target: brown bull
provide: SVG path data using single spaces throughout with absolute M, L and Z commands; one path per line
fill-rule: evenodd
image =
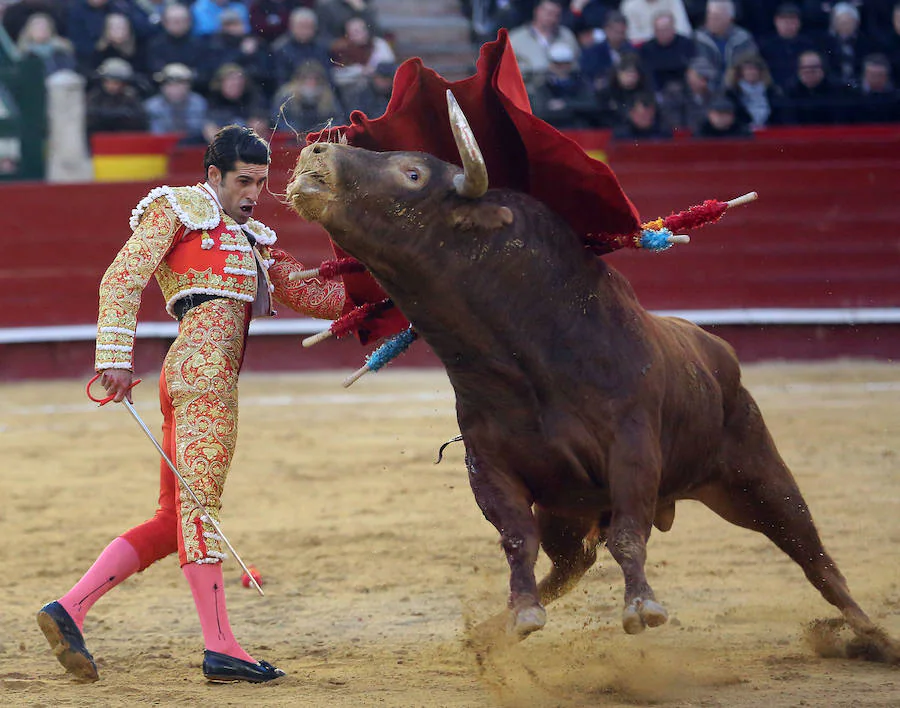
M 849 593 L 846 582 L 821 542 L 804 499 L 776 449 L 753 397 L 742 385 L 739 364 L 730 345 L 685 320 L 652 315 L 642 308 L 625 278 L 589 251 L 563 220 L 529 195 L 507 189 L 488 189 L 486 171 L 471 132 L 449 96 L 464 170 L 423 153 L 370 151 L 334 143 L 315 143 L 302 150 L 287 196 L 303 218 L 323 224 L 337 245 L 362 262 L 443 362 L 456 395 L 458 423 L 464 441 L 471 488 L 484 515 L 499 531 L 510 569 L 509 628 L 520 637 L 544 626 L 544 604 L 567 592 L 595 561 L 597 545 L 604 540 L 625 578 L 624 628 L 629 634 L 667 622 L 667 614 L 645 577 L 646 544 L 653 525 L 665 532 L 673 525 L 676 500 L 698 499 L 729 522 L 761 532 L 799 564 L 809 580 L 859 634 L 879 634 Z M 552 561 L 552 570 L 538 585 L 533 572 L 540 545 Z

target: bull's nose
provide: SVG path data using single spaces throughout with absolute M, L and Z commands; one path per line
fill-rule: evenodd
M 329 148 L 329 143 L 320 143 L 312 146 L 311 152 L 317 155 L 325 153 Z

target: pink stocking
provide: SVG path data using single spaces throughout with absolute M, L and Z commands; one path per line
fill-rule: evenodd
M 118 537 L 107 546 L 89 569 L 70 591 L 59 600 L 79 628 L 82 629 L 86 615 L 94 603 L 107 592 L 140 569 L 140 561 L 137 552 L 131 544 L 122 537 Z
M 206 649 L 254 663 L 256 662 L 238 643 L 231 630 L 226 608 L 222 568 L 221 563 L 187 563 L 181 568 L 191 588 L 200 621 Z

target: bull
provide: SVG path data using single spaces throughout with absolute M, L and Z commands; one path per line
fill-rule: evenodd
M 646 546 L 653 527 L 667 532 L 673 524 L 677 500 L 698 500 L 729 522 L 764 534 L 801 567 L 808 579 L 860 637 L 876 638 L 882 648 L 893 646 L 854 600 L 838 567 L 826 551 L 795 480 L 779 454 L 754 399 L 742 384 L 740 365 L 730 345 L 683 319 L 656 316 L 644 310 L 624 276 L 587 250 L 568 224 L 541 202 L 519 191 L 489 188 L 486 166 L 465 117 L 448 91 L 452 127 L 463 168 L 420 152 L 375 152 L 335 142 L 317 142 L 303 148 L 286 193 L 289 203 L 303 219 L 321 223 L 339 247 L 361 261 L 440 359 L 452 384 L 470 484 L 481 511 L 498 531 L 510 570 L 508 608 L 503 614 L 511 635 L 522 638 L 546 624 L 545 605 L 569 591 L 595 561 L 598 547 L 604 541 L 625 576 L 623 629 L 631 635 L 667 622 L 667 612 L 645 577 Z M 541 547 L 553 564 L 539 584 L 533 570 Z

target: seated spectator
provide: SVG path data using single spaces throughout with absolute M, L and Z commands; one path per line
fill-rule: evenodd
M 756 130 L 778 121 L 773 117 L 781 104 L 781 92 L 774 84 L 764 60 L 757 54 L 751 53 L 737 58 L 732 68 L 726 73 L 725 84 L 727 97 L 733 102 L 739 123 L 748 124 L 751 130 Z
M 530 95 L 534 115 L 559 129 L 581 129 L 595 127 L 599 124 L 599 105 L 591 84 L 582 77 L 575 61 L 575 54 L 568 45 L 559 43 L 551 46 L 549 50 L 549 67 L 544 79 Z
M 696 57 L 690 62 L 685 74 L 685 81 L 683 87 L 676 84 L 670 84 L 670 88 L 662 94 L 660 109 L 662 123 L 669 130 L 681 129 L 694 133 L 705 119 L 708 107 L 715 94 L 712 85 L 717 72 L 706 57 Z
M 291 12 L 301 6 L 310 7 L 315 4 L 314 0 L 250 0 L 249 7 L 249 13 L 251 29 L 251 33 L 270 45 L 287 31 Z
M 552 0 L 540 0 L 536 6 L 530 23 L 514 29 L 509 33 L 509 41 L 518 63 L 527 87 L 533 88 L 540 84 L 549 67 L 548 51 L 550 46 L 559 43 L 568 45 L 578 59 L 581 52 L 580 46 L 574 33 L 567 27 L 561 25 L 562 10 L 560 5 Z
M 892 22 L 882 29 L 879 42 L 891 65 L 892 75 L 895 79 L 900 76 L 900 2 L 896 2 L 892 12 Z
M 224 126 L 231 124 L 253 127 L 252 123 L 260 119 L 268 126 L 268 110 L 260 91 L 250 80 L 243 68 L 234 64 L 225 64 L 218 68 L 211 82 L 207 102 L 207 119 L 203 132 L 205 139 L 209 142 L 217 131 Z
M 125 16 L 130 20 L 135 36 L 139 41 L 149 36 L 152 30 L 146 17 L 127 0 L 70 0 L 64 33 L 73 43 L 78 64 L 86 73 L 90 73 L 91 59 L 98 43 L 103 35 L 108 14 L 117 13 Z
M 612 10 L 618 10 L 619 2 L 615 0 L 570 0 L 570 2 L 562 2 L 564 9 L 561 23 L 577 33 L 583 28 L 602 28 L 606 21 L 607 14 Z M 516 25 L 503 25 L 507 27 Z
M 472 22 L 472 42 L 477 45 L 495 39 L 499 28 L 504 27 L 509 29 L 517 27 L 528 21 L 532 13 L 532 7 L 526 3 L 515 2 L 511 0 L 476 0 L 475 2 L 463 0 L 462 5 L 463 14 Z
M 694 33 L 697 55 L 706 57 L 716 70 L 715 87 L 721 86 L 725 72 L 732 64 L 736 56 L 758 50 L 753 37 L 744 29 L 734 24 L 735 6 L 731 0 L 708 0 L 704 25 Z
M 686 36 L 676 33 L 675 21 L 672 13 L 664 11 L 655 16 L 653 23 L 654 37 L 640 46 L 640 57 L 653 86 L 658 91 L 664 91 L 672 84 L 683 85 L 685 72 L 695 52 L 694 42 Z
M 116 57 L 111 57 L 102 63 L 96 73 L 100 80 L 98 85 L 88 91 L 86 98 L 86 121 L 88 133 L 104 132 L 146 131 L 147 127 L 147 117 L 138 92 L 130 83 L 134 77 L 134 72 L 126 60 Z
M 395 63 L 383 62 L 378 64 L 370 78 L 366 89 L 359 95 L 357 104 L 353 109 L 362 111 L 368 118 L 376 118 L 384 114 L 391 98 L 394 78 L 398 67 Z
M 821 49 L 828 65 L 828 72 L 833 79 L 851 87 L 858 86 L 863 58 L 874 49 L 872 41 L 860 31 L 860 12 L 849 2 L 840 2 L 835 4 L 832 10 L 830 31 L 822 41 Z
M 42 60 L 46 77 L 62 69 L 74 70 L 76 65 L 73 44 L 57 34 L 54 21 L 48 13 L 39 12 L 32 15 L 28 18 L 18 38 L 17 47 L 23 55 L 32 54 L 37 56 Z
M 190 10 L 184 5 L 176 3 L 168 5 L 164 10 L 161 21 L 162 31 L 148 41 L 146 55 L 148 73 L 157 74 L 168 64 L 179 63 L 191 67 L 197 73 L 195 81 L 204 86 L 208 84 L 209 76 L 204 76 L 206 49 L 191 33 L 192 17 Z
M 654 37 L 654 20 L 662 12 L 668 13 L 673 17 L 676 33 L 689 38 L 693 32 L 685 10 L 683 0 L 623 0 L 620 7 L 621 12 L 627 20 L 627 39 L 636 46 L 640 45 Z
M 338 88 L 341 101 L 348 110 L 355 108 L 361 96 L 365 92 L 369 80 L 377 65 L 383 62 L 394 63 L 396 58 L 390 46 L 383 38 L 371 35 L 363 17 L 351 17 L 347 22 L 343 37 L 334 41 L 330 49 L 330 55 L 333 62 L 332 78 Z
M 182 143 L 192 144 L 203 142 L 203 129 L 206 122 L 207 102 L 203 97 L 191 90 L 193 71 L 184 64 L 168 64 L 159 74 L 154 77 L 160 88 L 158 93 L 144 102 L 144 107 L 148 117 L 150 132 L 156 134 L 178 133 L 183 135 Z
M 309 61 L 300 65 L 291 81 L 281 87 L 277 93 L 273 106 L 274 124 L 279 131 L 291 131 L 302 136 L 309 132 L 327 127 L 329 124 L 337 126 L 347 124 L 347 115 L 332 87 L 325 69 L 318 61 Z
M 735 106 L 731 100 L 724 96 L 718 96 L 709 103 L 705 119 L 694 133 L 694 137 L 705 138 L 727 138 L 748 137 L 752 134 L 747 126 L 737 119 Z
M 170 5 L 174 0 L 135 0 L 134 4 L 136 9 L 143 15 L 151 30 L 148 34 L 148 39 L 158 34 L 161 30 L 162 17 L 166 7 Z
M 241 19 L 245 33 L 250 33 L 249 11 L 246 4 L 238 0 L 195 0 L 192 6 L 193 23 L 192 32 L 195 37 L 205 37 L 216 34 L 221 26 L 221 14 L 227 10 L 238 13 Z
M 598 106 L 599 119 L 601 127 L 613 127 L 624 122 L 627 109 L 636 95 L 651 92 L 652 88 L 651 82 L 643 70 L 639 56 L 635 54 L 627 54 L 622 59 L 618 66 L 610 69 L 610 76 L 605 87 L 596 93 L 596 102 Z
M 126 15 L 119 13 L 110 13 L 106 15 L 103 32 L 97 43 L 91 58 L 90 69 L 95 70 L 108 58 L 121 58 L 128 62 L 135 73 L 139 75 L 146 75 L 146 67 L 129 19 Z
M 296 8 L 290 15 L 287 33 L 281 36 L 271 47 L 273 58 L 275 82 L 279 87 L 289 82 L 299 67 L 309 61 L 318 61 L 327 71 L 330 66 L 329 52 L 318 34 L 318 23 L 316 13 L 308 8 Z
M 671 137 L 671 131 L 666 130 L 661 124 L 658 114 L 656 101 L 652 93 L 647 92 L 634 96 L 627 108 L 625 122 L 613 129 L 613 138 L 620 140 L 631 140 L 638 141 L 642 140 L 665 139 Z
M 242 67 L 250 79 L 266 94 L 270 96 L 275 87 L 270 80 L 272 73 L 270 54 L 260 38 L 246 32 L 240 14 L 229 9 L 221 13 L 221 27 L 219 32 L 208 41 L 208 50 L 210 73 L 214 73 L 223 64 L 236 64 Z
M 638 51 L 627 39 L 627 22 L 622 14 L 617 11 L 609 11 L 603 28 L 605 35 L 604 40 L 588 48 L 583 52 L 580 62 L 580 67 L 584 76 L 594 84 L 596 90 L 601 90 L 605 85 L 611 69 L 617 66 L 626 54 L 634 54 Z
M 345 33 L 347 21 L 354 18 L 359 18 L 363 20 L 371 35 L 379 37 L 382 33 L 376 11 L 368 0 L 320 0 L 316 4 L 316 11 L 323 40 L 329 43 L 342 37 Z
M 814 49 L 814 42 L 801 31 L 801 14 L 799 6 L 793 3 L 785 3 L 779 6 L 774 17 L 775 33 L 764 36 L 759 42 L 760 52 L 771 72 L 774 83 L 783 90 L 790 85 L 796 76 L 797 62 L 801 53 Z
M 900 96 L 891 79 L 891 66 L 886 56 L 879 54 L 871 54 L 865 58 L 861 88 L 861 105 L 859 109 L 859 121 L 865 123 L 881 123 L 900 122 Z
M 4 28 L 13 42 L 17 42 L 29 18 L 36 13 L 42 13 L 50 16 L 57 31 L 65 27 L 66 15 L 66 6 L 59 0 L 0 0 L 0 19 Z
M 797 78 L 785 92 L 784 122 L 790 124 L 811 125 L 844 123 L 849 121 L 850 116 L 848 108 L 853 97 L 851 90 L 829 78 L 826 73 L 824 61 L 821 55 L 815 51 L 807 51 L 799 56 L 797 71 Z

